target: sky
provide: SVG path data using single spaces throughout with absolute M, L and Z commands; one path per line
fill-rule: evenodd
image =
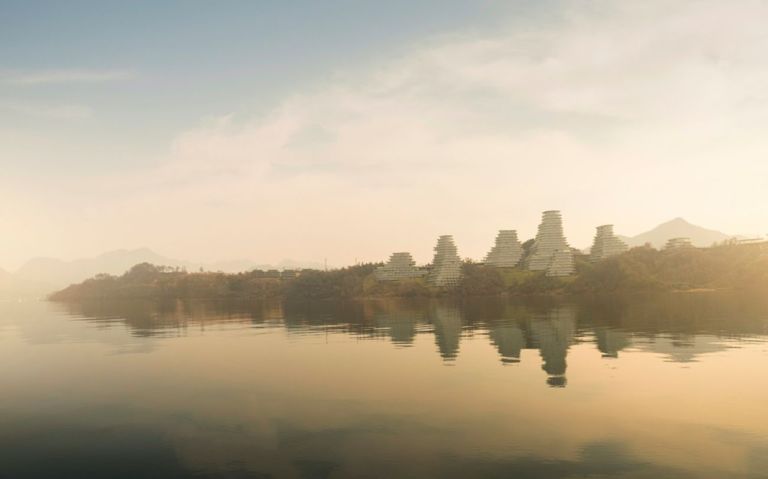
M 635 235 L 675 216 L 731 234 L 768 234 L 768 136 L 764 132 L 768 117 L 768 1 L 654 0 L 634 2 L 560 0 L 528 1 L 393 0 L 386 2 L 342 0 L 314 1 L 0 1 L 0 268 L 12 270 L 33 256 L 78 259 L 121 248 L 148 247 L 166 256 L 193 261 L 244 259 L 272 263 L 287 258 L 340 265 L 385 259 L 394 251 L 411 251 L 419 262 L 429 262 L 437 235 L 454 234 L 461 256 L 479 259 L 488 251 L 498 229 L 517 229 L 522 240 L 534 237 L 542 210 L 561 209 L 567 238 L 573 247 L 588 247 L 598 224 L 613 223 L 618 234 Z

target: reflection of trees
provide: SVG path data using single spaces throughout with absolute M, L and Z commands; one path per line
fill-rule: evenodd
M 279 325 L 292 334 L 346 334 L 361 338 L 390 338 L 395 345 L 412 345 L 420 332 L 433 331 L 440 356 L 449 361 L 457 357 L 462 333 L 480 329 L 486 331 L 504 363 L 519 362 L 523 349 L 539 348 L 545 370 L 553 378 L 565 378 L 567 348 L 576 340 L 576 325 L 589 342 L 593 336 L 597 347 L 604 357 L 618 357 L 619 352 L 631 346 L 664 354 L 671 361 L 695 361 L 700 354 L 723 350 L 726 346 L 724 339 L 736 339 L 768 332 L 768 298 L 733 294 L 666 294 L 652 296 L 628 297 L 617 296 L 584 298 L 571 305 L 551 299 L 526 300 L 502 298 L 469 298 L 459 305 L 451 300 L 417 298 L 405 300 L 284 302 L 262 300 L 194 301 L 121 300 L 62 303 L 58 306 L 77 319 L 104 326 L 115 323 L 125 324 L 134 336 L 178 335 L 193 327 L 203 329 L 227 323 L 258 327 Z
M 733 293 L 700 293 L 696 294 L 661 294 L 630 297 L 612 296 L 592 298 L 580 301 L 578 305 L 578 322 L 581 329 L 594 329 L 598 347 L 604 356 L 616 357 L 619 351 L 631 345 L 638 348 L 663 354 L 671 361 L 687 362 L 696 360 L 699 355 L 726 349 L 723 339 L 736 339 L 757 334 L 765 334 L 768 330 L 767 314 L 768 298 L 753 295 Z
M 593 328 L 602 327 L 625 330 L 635 336 L 643 336 L 652 337 L 660 333 L 688 335 L 703 334 L 723 335 L 731 337 L 766 333 L 766 311 L 768 311 L 768 296 L 727 293 L 694 293 L 690 294 L 666 294 L 631 296 L 627 297 L 618 296 L 594 297 L 582 299 L 578 303 L 578 322 L 581 328 Z
M 363 303 L 346 301 L 289 301 L 282 304 L 282 317 L 283 325 L 290 334 L 313 334 L 335 332 L 346 333 L 361 336 L 372 336 L 375 330 L 368 315 L 366 315 Z
M 207 326 L 225 323 L 238 324 L 257 324 L 262 323 L 276 305 L 267 302 L 211 301 L 192 301 L 172 300 L 166 301 L 144 300 L 112 300 L 108 301 L 89 301 L 74 303 L 64 303 L 63 307 L 68 314 L 82 320 L 97 324 L 107 325 L 118 321 L 124 323 L 135 336 L 145 337 L 175 333 L 194 327 L 204 328 Z

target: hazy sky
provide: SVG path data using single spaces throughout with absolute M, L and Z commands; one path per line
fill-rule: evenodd
M 167 256 L 200 261 L 246 258 L 269 263 L 287 258 L 345 264 L 358 260 L 383 260 L 393 251 L 408 250 L 425 263 L 439 234 L 454 234 L 461 256 L 482 257 L 500 228 L 518 229 L 522 240 L 534 236 L 542 209 L 562 209 L 566 234 L 573 246 L 588 247 L 597 224 L 614 223 L 619 234 L 634 235 L 675 216 L 729 233 L 764 234 L 768 231 L 768 28 L 767 1 L 461 1 L 457 0 L 144 2 L 0 1 L 0 268 L 13 269 L 31 256 L 83 257 L 114 249 L 147 246 Z

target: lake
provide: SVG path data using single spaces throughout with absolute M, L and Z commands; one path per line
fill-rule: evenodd
M 302 304 L 223 302 L 140 302 L 61 304 L 33 301 L 0 303 L 0 478 L 524 478 L 768 478 L 768 298 L 699 293 L 646 297 L 524 301 L 503 299 L 380 301 Z

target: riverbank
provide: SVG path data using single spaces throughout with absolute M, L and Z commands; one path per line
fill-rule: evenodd
M 379 264 L 365 264 L 327 271 L 309 270 L 287 272 L 255 271 L 233 274 L 209 272 L 192 272 L 144 263 L 136 266 L 121 276 L 100 275 L 52 294 L 49 298 L 58 301 L 97 299 L 204 299 L 227 298 L 260 299 L 278 298 L 295 300 L 409 297 L 532 296 L 545 295 L 549 296 L 639 292 L 693 292 L 705 290 L 768 290 L 768 251 L 736 245 L 724 245 L 706 249 L 686 248 L 659 251 L 649 247 L 641 247 L 596 263 L 590 263 L 584 255 L 577 255 L 575 260 L 576 274 L 568 277 L 550 277 L 541 272 L 528 271 L 520 268 L 496 268 L 468 261 L 463 264 L 462 279 L 455 286 L 448 288 L 434 288 L 423 277 L 400 281 L 377 281 L 374 272 Z

